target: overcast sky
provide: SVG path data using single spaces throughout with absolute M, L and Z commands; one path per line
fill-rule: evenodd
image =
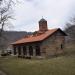
M 24 31 L 33 31 L 38 30 L 38 22 L 42 17 L 48 21 L 48 28 L 62 28 L 62 30 L 65 26 L 65 23 L 73 16 L 75 11 L 74 12 L 75 8 L 75 0 L 23 0 L 25 1 L 21 0 L 20 0 L 21 2 L 22 3 L 17 3 L 14 9 L 15 11 L 14 10 L 14 15 L 16 20 L 13 20 L 12 22 L 14 27 L 12 28 L 11 29 L 11 30 Z

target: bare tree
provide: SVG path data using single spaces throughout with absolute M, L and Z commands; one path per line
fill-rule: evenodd
M 71 43 L 75 43 L 75 17 L 71 18 L 71 19 L 66 25 L 66 29 L 65 30 L 68 35 L 68 36 L 67 40 L 71 42 Z
M 66 24 L 66 28 L 68 28 L 74 25 L 75 25 L 75 17 L 71 17 L 70 19 Z
M 12 11 L 12 5 L 14 4 L 14 1 L 13 0 L 0 0 L 0 49 L 4 49 L 6 45 L 6 40 L 7 40 L 6 35 L 4 34 L 4 28 L 5 26 L 8 26 L 9 23 L 10 21 L 10 19 L 14 19 L 12 18 L 13 16 L 12 16 L 12 12 L 14 12 Z M 11 11 L 12 11 L 12 12 Z
M 9 1 L 2 0 L 0 6 L 0 23 L 1 31 L 3 31 L 5 25 L 8 25 L 9 19 L 12 19 L 12 15 L 10 14 L 11 6 L 11 5 L 13 1 L 11 0 L 7 0 Z

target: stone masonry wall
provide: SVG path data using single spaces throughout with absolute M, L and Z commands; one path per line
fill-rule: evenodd
M 42 57 L 43 56 L 44 56 L 48 57 L 54 55 L 60 54 L 64 52 L 64 46 L 65 48 L 64 44 L 65 46 L 64 40 L 65 42 L 65 37 L 63 36 L 64 35 L 59 32 L 58 32 L 56 33 L 44 41 L 43 42 L 41 46 Z M 63 45 L 63 49 L 61 49 L 61 45 Z M 58 36 L 58 34 L 59 34 L 59 35 Z

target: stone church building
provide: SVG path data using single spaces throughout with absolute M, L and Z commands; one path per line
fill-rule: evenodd
M 32 35 L 28 35 L 17 41 L 13 43 L 12 43 L 14 55 L 17 55 L 19 57 L 23 57 L 38 58 L 48 58 L 55 55 L 62 54 L 64 52 L 65 44 L 65 36 L 66 36 L 65 32 L 64 32 L 60 29 L 59 28 L 53 29 L 48 29 L 47 25 L 47 21 L 46 20 L 42 18 L 39 22 L 39 30 L 34 32 Z

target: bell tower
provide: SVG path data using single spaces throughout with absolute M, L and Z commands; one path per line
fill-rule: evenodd
M 44 32 L 48 30 L 47 23 L 47 21 L 46 20 L 42 18 L 39 22 L 39 31 L 40 31 Z

